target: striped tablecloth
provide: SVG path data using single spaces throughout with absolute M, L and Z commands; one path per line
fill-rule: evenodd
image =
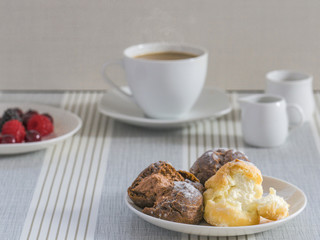
M 83 126 L 79 133 L 67 140 L 45 150 L 27 154 L 0 156 L 0 239 L 206 239 L 251 239 L 320 239 L 320 160 L 319 149 L 320 117 L 319 112 L 320 94 L 315 94 L 317 109 L 313 121 L 291 132 L 286 143 L 281 147 L 270 149 L 254 148 L 244 145 L 241 135 L 240 115 L 235 93 L 230 93 L 230 98 L 234 111 L 220 119 L 199 121 L 181 129 L 163 131 L 134 127 L 113 120 L 98 113 L 97 104 L 104 92 L 69 92 L 59 93 L 43 92 L 27 93 L 1 92 L 0 97 L 1 101 L 16 101 L 43 103 L 64 108 L 76 113 L 83 119 Z M 262 170 L 263 174 L 280 178 L 299 186 L 308 196 L 308 206 L 302 214 L 282 227 L 259 234 L 235 237 L 206 237 L 183 234 L 162 229 L 152 225 L 135 216 L 125 205 L 124 200 L 127 188 L 142 169 L 151 163 L 160 160 L 170 161 L 177 169 L 188 169 L 197 158 L 206 150 L 218 147 L 236 148 L 244 151 L 255 164 Z

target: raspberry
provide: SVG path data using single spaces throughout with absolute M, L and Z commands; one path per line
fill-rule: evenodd
M 47 135 L 53 132 L 53 125 L 49 118 L 43 115 L 33 115 L 29 120 L 27 123 L 27 130 L 35 130 L 39 132 L 42 137 Z
M 3 127 L 2 128 L 2 134 L 5 135 L 12 135 L 17 143 L 21 143 L 24 139 L 26 134 L 25 129 L 21 122 L 15 119 L 14 120 L 10 120 L 4 123 Z
M 6 122 L 10 120 L 16 119 L 20 121 L 21 121 L 20 113 L 18 109 L 17 111 L 17 108 L 11 108 L 10 110 L 10 108 L 6 110 L 3 115 L 0 123 L 0 131 L 1 131 L 4 124 Z

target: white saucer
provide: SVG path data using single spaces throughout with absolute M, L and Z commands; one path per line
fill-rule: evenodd
M 146 117 L 141 109 L 134 103 L 120 96 L 113 90 L 108 91 L 102 98 L 98 106 L 99 111 L 103 114 L 111 117 L 123 122 L 134 125 L 152 128 L 171 128 L 180 127 L 189 123 L 195 121 L 207 118 L 215 118 L 226 114 L 231 111 L 231 105 L 230 107 L 228 96 L 222 91 L 215 89 L 205 88 L 198 100 L 190 112 L 182 118 L 166 120 L 158 119 L 154 119 Z M 128 87 L 123 87 L 122 89 L 129 92 Z
M 209 225 L 203 221 L 200 225 L 185 224 L 164 220 L 154 217 L 148 215 L 143 213 L 141 208 L 134 205 L 130 198 L 126 195 L 125 201 L 130 210 L 143 219 L 148 222 L 157 226 L 170 230 L 184 233 L 208 236 L 232 236 L 241 235 L 252 234 L 269 230 L 276 227 L 280 226 L 296 217 L 302 212 L 305 207 L 307 203 L 307 199 L 305 195 L 302 190 L 295 186 L 289 183 L 279 179 L 267 176 L 263 176 L 263 188 L 266 194 L 269 189 L 269 187 L 273 187 L 277 190 L 277 194 L 285 199 L 290 205 L 289 212 L 289 216 L 281 220 L 263 223 L 256 225 L 237 227 L 217 227 Z
M 24 112 L 30 109 L 36 110 L 40 113 L 49 113 L 53 117 L 54 121 L 54 132 L 51 134 L 43 138 L 42 141 L 36 142 L 21 143 L 9 144 L 0 144 L 0 154 L 14 154 L 30 152 L 46 148 L 70 137 L 74 134 L 81 128 L 82 124 L 82 120 L 75 114 L 69 111 L 62 109 L 50 106 L 37 104 L 18 103 L 14 103 L 0 103 L 0 114 L 2 115 L 5 110 L 9 108 L 13 108 L 18 107 Z

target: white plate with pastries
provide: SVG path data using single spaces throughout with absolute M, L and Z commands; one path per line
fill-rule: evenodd
M 290 221 L 301 213 L 307 204 L 307 199 L 302 190 L 292 184 L 282 180 L 268 176 L 263 176 L 262 189 L 263 187 L 263 196 L 265 200 L 270 187 L 276 189 L 276 193 L 281 199 L 281 197 L 290 205 L 289 210 L 289 215 L 279 220 L 273 221 L 259 217 L 260 223 L 255 225 L 239 226 L 234 227 L 214 226 L 210 225 L 203 220 L 199 225 L 187 224 L 165 220 L 148 215 L 142 212 L 142 209 L 134 204 L 127 194 L 125 201 L 130 210 L 137 215 L 146 221 L 159 227 L 174 231 L 190 234 L 209 236 L 232 236 L 252 234 L 269 230 L 280 226 Z

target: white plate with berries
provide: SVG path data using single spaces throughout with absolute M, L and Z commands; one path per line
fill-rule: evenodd
M 41 104 L 11 103 L 0 103 L 0 117 L 1 115 L 0 124 L 0 154 L 16 154 L 30 152 L 46 148 L 70 137 L 76 133 L 82 127 L 82 120 L 75 114 L 69 111 L 63 109 Z

